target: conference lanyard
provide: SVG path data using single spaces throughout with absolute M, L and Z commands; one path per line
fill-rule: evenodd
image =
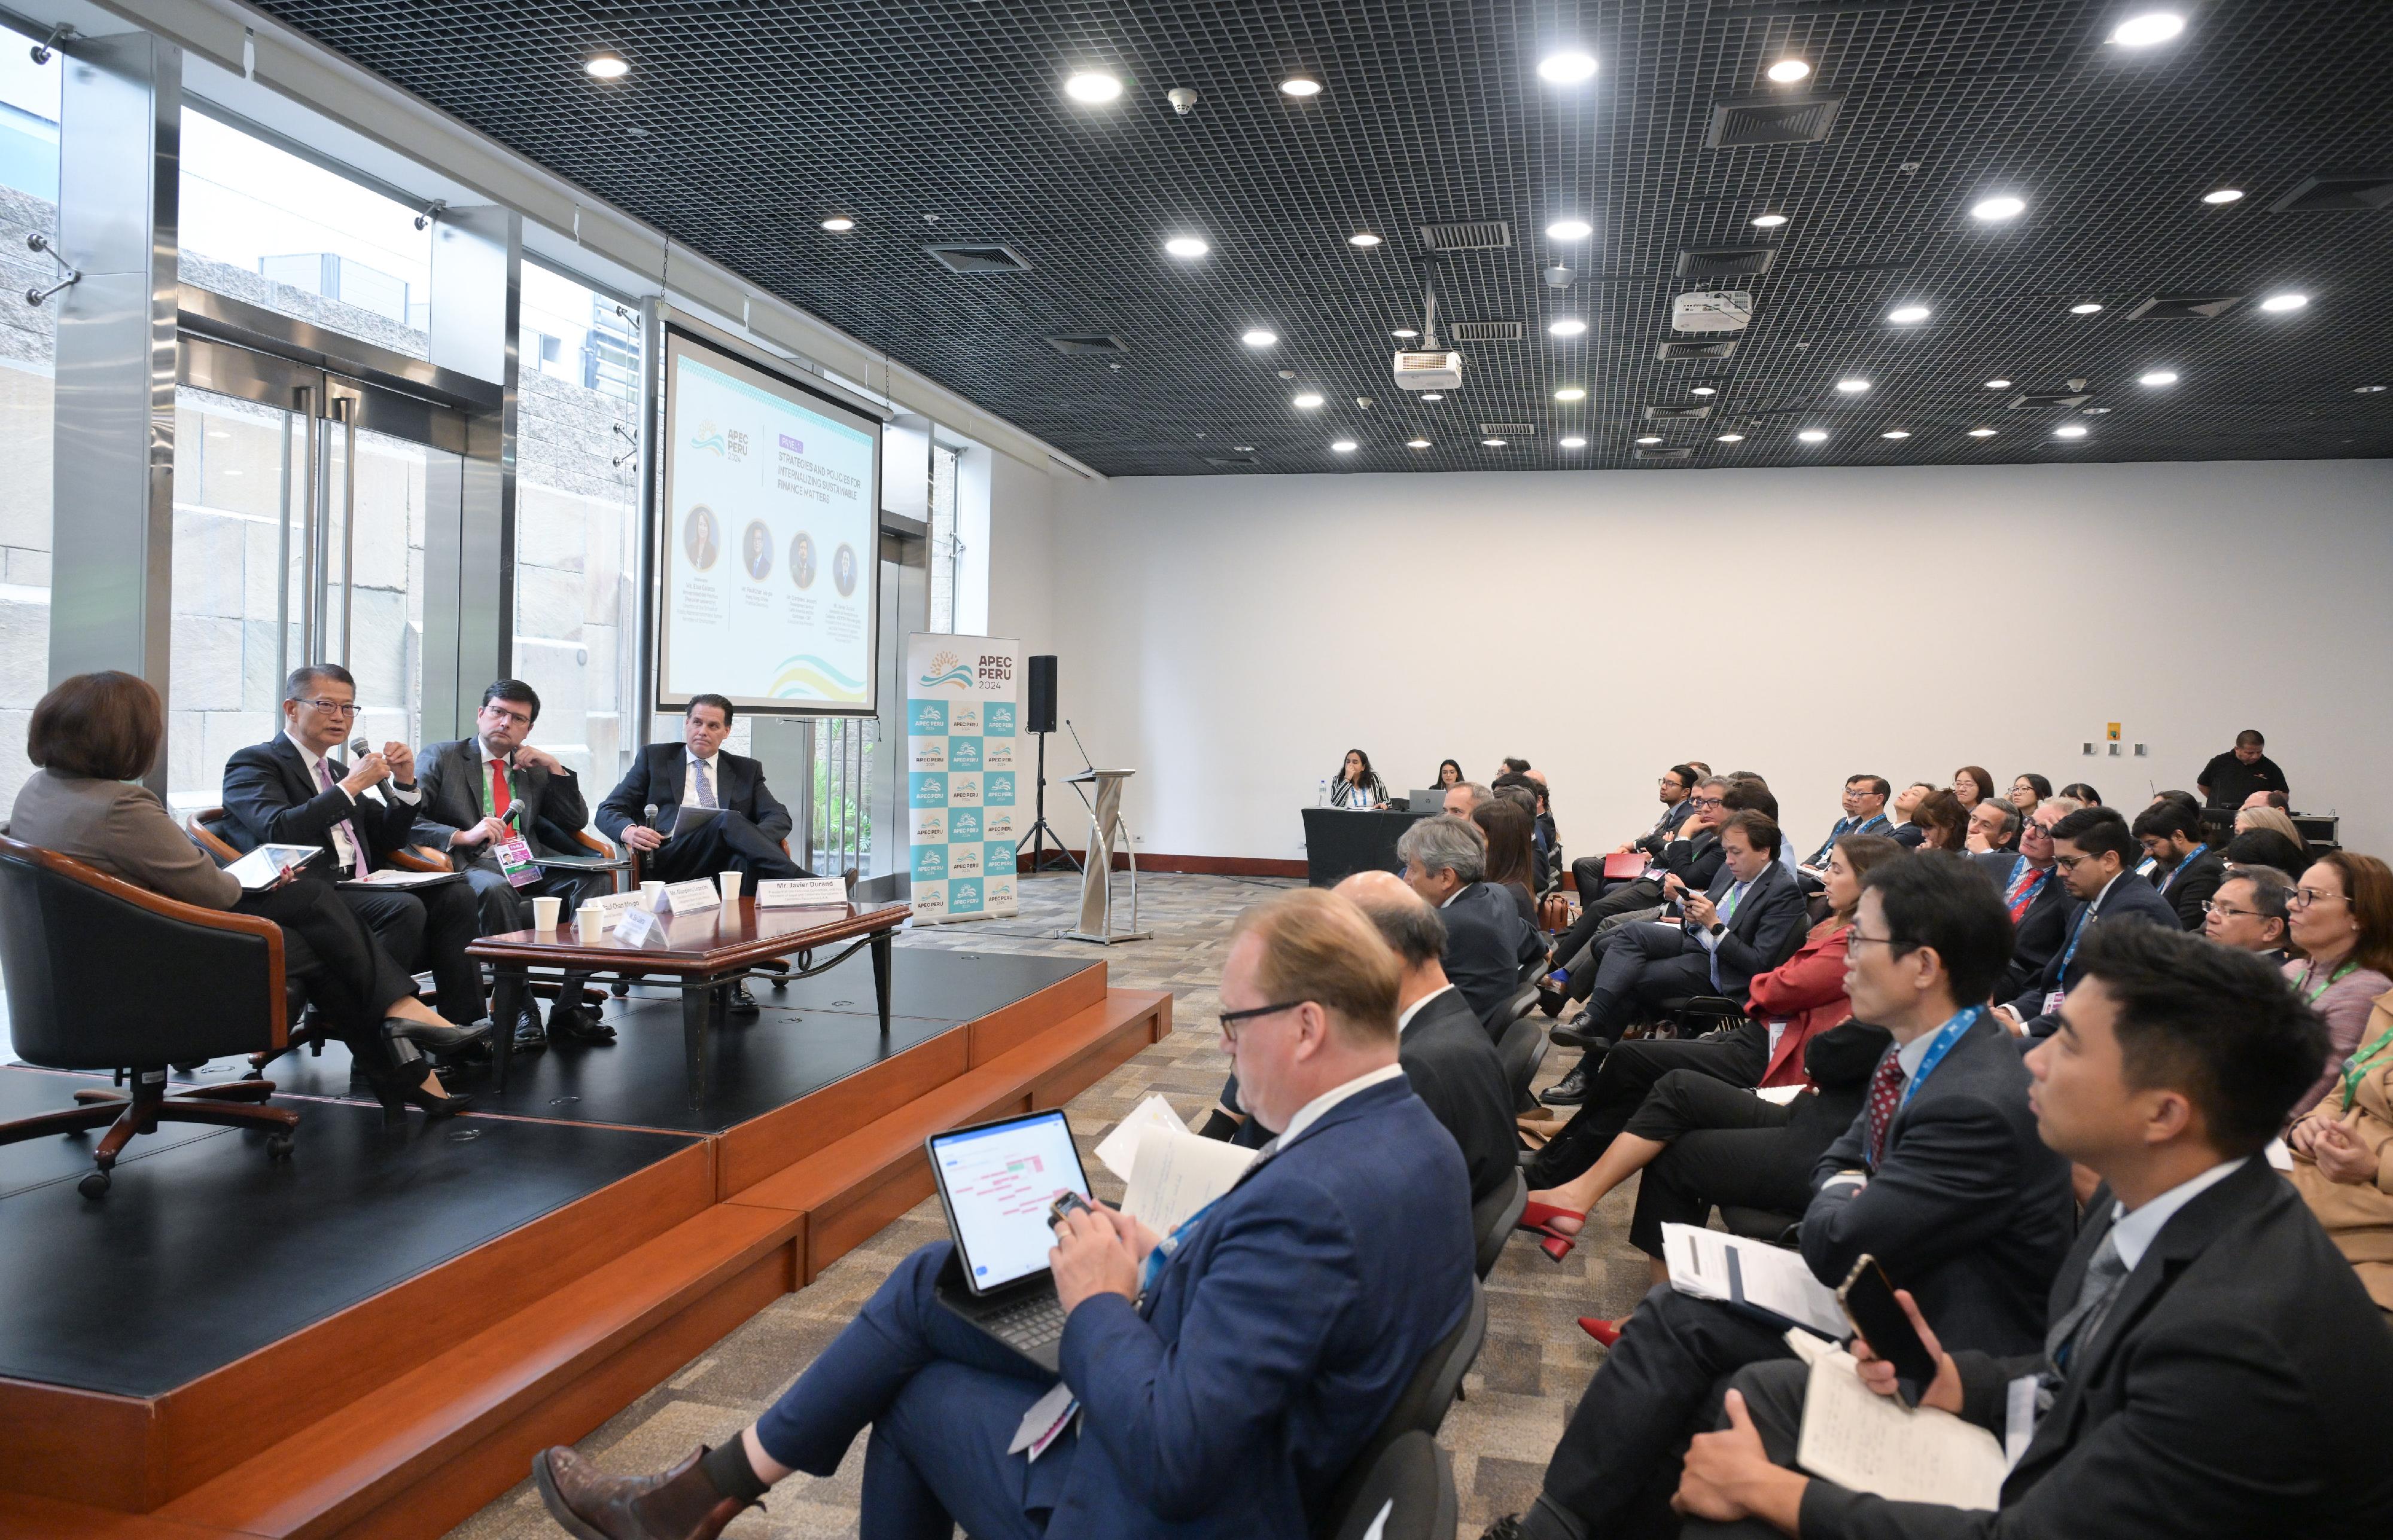
M 2208 850 L 2205 842 L 2197 845 L 2171 869 L 2167 876 L 2158 886 L 2158 891 L 2164 894 L 2176 879 L 2185 871 L 2190 865 Z
M 1142 1266 L 1139 1291 L 1142 1297 L 1148 1294 L 1171 1257 L 1175 1254 L 1183 1237 L 1191 1232 L 1221 1200 L 1218 1196 L 1192 1214 L 1153 1247 Z
M 2347 959 L 2343 966 L 2334 972 L 2326 982 L 2319 985 L 2313 989 L 2308 989 L 2305 996 L 2306 1003 L 2315 1006 L 2321 997 L 2343 978 L 2357 969 L 2359 965 L 2357 959 Z M 2306 966 L 2303 976 L 2303 985 L 2308 987 L 2314 973 L 2314 964 Z
M 2393 1028 L 2389 1028 L 2363 1051 L 2352 1055 L 2342 1071 L 2342 1108 L 2348 1111 L 2355 1100 L 2358 1089 L 2371 1064 L 2385 1054 L 2388 1048 L 2393 1048 Z
M 2082 910 L 2073 930 L 2067 947 L 2062 956 L 2057 978 L 2065 983 L 2068 968 L 2077 949 L 2087 923 L 2097 915 L 2100 904 L 2119 880 L 2114 878 L 2095 899 Z
M 1897 1107 L 1904 1106 L 1953 1047 L 1974 1023 L 1983 1008 L 1973 1006 L 1957 1012 L 1938 1029 L 1917 1068 L 1906 1081 Z

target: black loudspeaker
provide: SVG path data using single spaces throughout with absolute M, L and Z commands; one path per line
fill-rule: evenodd
M 1028 659 L 1028 721 L 1023 730 L 1033 733 L 1052 733 L 1057 726 L 1056 659 L 1055 655 L 1034 655 Z

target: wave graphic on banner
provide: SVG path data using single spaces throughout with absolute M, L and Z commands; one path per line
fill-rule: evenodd
M 822 698 L 857 698 L 863 691 L 863 682 L 848 676 L 818 656 L 804 653 L 786 659 L 777 667 L 769 692 L 774 698 L 812 697 Z

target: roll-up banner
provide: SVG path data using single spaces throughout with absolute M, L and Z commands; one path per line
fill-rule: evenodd
M 1013 640 L 937 633 L 910 634 L 906 666 L 912 918 L 918 925 L 1016 914 L 1015 848 L 1029 816 L 1019 787 L 1027 763 L 1020 750 L 1020 642 Z

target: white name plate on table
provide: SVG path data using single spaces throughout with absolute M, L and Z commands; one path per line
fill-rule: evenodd
M 590 901 L 601 910 L 603 926 L 608 929 L 615 929 L 627 912 L 641 907 L 642 894 L 636 889 L 627 892 L 601 894 Z
M 664 900 L 673 914 L 686 915 L 720 907 L 721 902 L 720 894 L 714 882 L 709 880 L 701 879 L 668 884 L 664 893 Z
M 835 876 L 788 880 L 766 880 L 756 884 L 755 900 L 759 908 L 846 905 L 847 897 L 843 880 Z
M 619 944 L 636 947 L 645 946 L 663 933 L 663 921 L 655 910 L 643 907 L 634 906 L 621 913 L 612 930 Z

